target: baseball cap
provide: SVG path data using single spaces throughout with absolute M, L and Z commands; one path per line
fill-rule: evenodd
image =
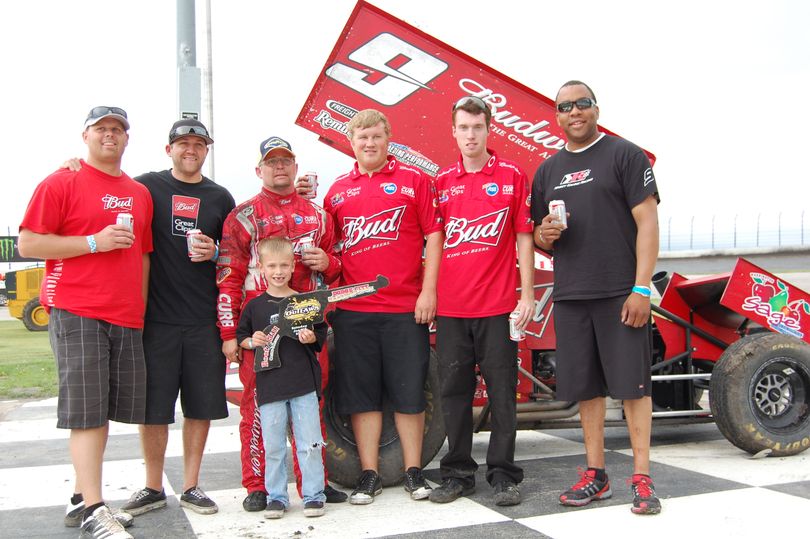
M 123 124 L 125 130 L 129 130 L 130 126 L 127 118 L 127 114 L 123 108 L 106 106 L 96 106 L 89 112 L 84 125 L 84 129 L 96 124 L 96 123 L 105 118 L 110 117 L 117 119 Z
M 271 151 L 278 149 L 286 151 L 291 157 L 295 158 L 295 154 L 293 152 L 289 143 L 285 140 L 279 137 L 273 136 L 263 141 L 260 146 L 260 156 L 259 163 L 261 163 Z
M 173 124 L 169 134 L 169 142 L 170 144 L 179 138 L 186 136 L 196 136 L 206 141 L 206 144 L 213 144 L 214 140 L 210 136 L 208 131 L 204 124 L 194 119 L 182 119 L 177 121 Z

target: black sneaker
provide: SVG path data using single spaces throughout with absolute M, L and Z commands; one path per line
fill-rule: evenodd
M 93 511 L 92 515 L 82 521 L 80 538 L 105 539 L 133 539 L 132 535 L 125 531 L 122 525 L 115 519 L 107 506 L 103 505 Z
M 122 510 L 129 513 L 134 516 L 140 515 L 147 512 L 167 506 L 167 499 L 164 490 L 158 491 L 145 487 L 132 495 L 127 503 L 122 506 Z
M 508 480 L 498 482 L 494 486 L 494 498 L 496 506 L 513 506 L 521 503 L 521 495 L 519 490 L 515 483 Z
M 243 509 L 248 512 L 256 512 L 265 510 L 268 506 L 267 499 L 267 493 L 260 491 L 255 491 L 248 494 L 248 495 L 243 501 Z
M 375 496 L 382 493 L 382 487 L 381 480 L 377 472 L 373 470 L 364 470 L 361 475 L 358 481 L 357 486 L 350 496 L 350 504 L 361 505 L 365 505 L 373 502 Z
M 411 467 L 406 471 L 404 481 L 404 489 L 409 493 L 412 500 L 420 500 L 428 498 L 432 489 L 425 480 L 421 469 L 416 467 Z
M 569 489 L 559 496 L 559 500 L 562 505 L 579 507 L 586 505 L 593 500 L 607 499 L 611 497 L 612 493 L 607 475 L 605 475 L 604 481 L 599 481 L 596 477 L 596 470 L 590 468 L 580 473 L 580 480 Z
M 432 490 L 429 496 L 430 502 L 441 503 L 448 503 L 454 501 L 462 496 L 467 496 L 475 492 L 475 486 L 465 482 L 460 479 L 451 477 L 443 480 L 442 484 L 437 488 Z
M 634 496 L 633 503 L 631 510 L 634 514 L 658 514 L 661 510 L 661 503 L 655 493 L 653 482 L 649 476 L 641 474 L 633 474 L 631 481 L 631 490 Z
M 336 489 L 330 485 L 326 484 L 324 489 L 324 493 L 326 497 L 326 503 L 342 503 L 347 501 L 348 495 L 344 492 Z
M 283 517 L 286 511 L 286 507 L 281 501 L 277 500 L 272 500 L 266 507 L 264 514 L 264 518 L 269 519 L 279 519 Z
M 75 528 L 81 526 L 81 521 L 85 507 L 84 501 L 82 500 L 77 504 L 73 504 L 69 501 L 67 505 L 64 520 L 64 526 Z M 114 518 L 125 528 L 131 527 L 134 523 L 134 519 L 131 514 L 116 509 L 113 513 Z
M 199 514 L 213 514 L 218 511 L 218 507 L 215 502 L 208 497 L 201 489 L 196 486 L 194 486 L 183 493 L 180 498 L 180 505 L 189 509 Z
M 319 517 L 325 514 L 324 502 L 320 501 L 309 501 L 304 504 L 303 512 L 305 517 Z

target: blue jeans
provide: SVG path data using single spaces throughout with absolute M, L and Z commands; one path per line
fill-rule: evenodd
M 323 491 L 325 482 L 322 454 L 323 442 L 320 425 L 318 397 L 314 391 L 305 395 L 286 400 L 260 405 L 261 423 L 266 457 L 265 484 L 268 494 L 268 502 L 276 500 L 289 507 L 287 467 L 287 448 L 286 439 L 288 422 L 292 420 L 292 431 L 295 438 L 299 465 L 301 470 L 303 501 L 325 501 L 326 497 Z

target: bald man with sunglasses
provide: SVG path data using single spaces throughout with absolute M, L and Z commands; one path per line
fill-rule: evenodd
M 591 87 L 576 79 L 563 84 L 556 98 L 556 119 L 568 139 L 565 148 L 544 162 L 535 173 L 531 209 L 536 224 L 534 238 L 537 246 L 554 254 L 554 308 L 557 343 L 557 399 L 578 402 L 585 443 L 587 467 L 578 481 L 559 497 L 561 505 L 580 506 L 612 496 L 604 459 L 604 427 L 607 395 L 623 402 L 633 452 L 634 472 L 631 481 L 633 514 L 658 514 L 662 508 L 650 478 L 651 382 L 650 283 L 658 252 L 658 189 L 649 160 L 641 148 L 625 140 L 598 132 L 599 107 Z M 548 212 L 551 200 L 564 200 L 568 214 L 567 227 Z

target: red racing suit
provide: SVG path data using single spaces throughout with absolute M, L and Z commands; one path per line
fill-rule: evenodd
M 218 324 L 223 341 L 235 338 L 240 313 L 247 302 L 262 293 L 268 287 L 259 269 L 258 242 L 266 237 L 281 236 L 288 237 L 293 243 L 296 262 L 290 287 L 300 293 L 315 290 L 320 277 L 327 284 L 332 282 L 340 275 L 341 263 L 334 250 L 336 241 L 333 220 L 322 208 L 294 193 L 284 197 L 264 188 L 259 194 L 234 208 L 225 220 L 217 265 L 218 303 Z M 265 461 L 259 410 L 256 404 L 256 379 L 253 367 L 253 352 L 243 349 L 239 375 L 244 388 L 240 405 L 241 419 L 240 423 L 242 483 L 248 492 L 265 491 L 264 473 Z M 299 241 L 305 237 L 312 239 L 314 245 L 324 250 L 329 258 L 328 269 L 318 276 L 300 261 Z M 300 492 L 300 473 L 293 445 L 294 467 Z M 325 377 L 328 372 L 328 365 L 321 365 Z

